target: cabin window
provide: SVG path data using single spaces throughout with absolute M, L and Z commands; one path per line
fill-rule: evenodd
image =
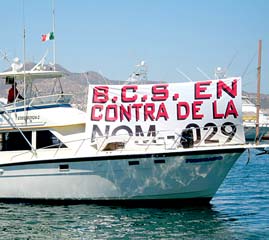
M 28 131 L 23 131 L 22 133 L 20 132 L 14 132 L 2 133 L 1 136 L 1 142 L 0 147 L 1 151 L 7 151 L 26 150 L 31 150 L 31 146 L 30 147 L 29 143 L 31 144 L 32 132 Z M 26 140 L 27 138 L 27 142 Z
M 37 149 L 42 148 L 66 148 L 66 145 L 61 142 L 55 135 L 48 130 L 43 130 L 41 131 L 37 131 L 36 134 L 36 147 Z
M 128 162 L 129 166 L 135 165 L 139 165 L 141 163 L 138 161 L 130 161 Z

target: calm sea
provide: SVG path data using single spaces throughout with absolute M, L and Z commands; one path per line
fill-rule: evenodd
M 51 206 L 41 205 L 19 204 L 0 204 L 0 239 L 105 239 L 221 239 L 269 239 L 269 156 L 265 155 L 257 157 L 253 154 L 249 163 L 247 166 L 247 154 L 244 154 L 235 165 L 212 201 L 210 207 L 190 207 L 181 209 L 131 208 L 107 206 L 88 205 Z

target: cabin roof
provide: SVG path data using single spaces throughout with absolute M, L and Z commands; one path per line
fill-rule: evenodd
M 9 78 L 14 78 L 14 80 L 24 80 L 24 76 L 26 80 L 40 79 L 55 78 L 61 77 L 64 75 L 63 73 L 59 71 L 45 70 L 27 70 L 25 71 L 19 71 L 21 72 L 13 71 L 9 71 L 0 73 L 0 78 L 6 79 Z

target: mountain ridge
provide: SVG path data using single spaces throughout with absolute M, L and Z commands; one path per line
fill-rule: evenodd
M 56 63 L 56 70 L 64 73 L 61 83 L 55 84 L 55 82 L 49 81 L 43 79 L 37 81 L 39 86 L 39 94 L 51 93 L 51 89 L 59 90 L 68 93 L 73 94 L 73 99 L 72 104 L 81 109 L 85 110 L 86 108 L 88 93 L 88 84 L 116 84 L 114 85 L 127 83 L 125 82 L 127 81 L 111 80 L 97 72 L 91 70 L 81 73 L 76 72 L 72 72 L 60 65 Z M 261 107 L 264 111 L 269 113 L 269 95 L 265 94 L 261 94 Z M 3 79 L 0 83 L 0 98 L 6 98 L 10 85 L 6 85 Z M 243 94 L 247 96 L 254 103 L 256 103 L 256 94 L 243 91 Z M 25 65 L 26 70 L 32 69 L 36 64 L 32 62 L 27 62 Z M 52 69 L 52 65 L 43 65 L 47 69 Z M 152 81 L 147 81 L 150 83 L 157 83 Z M 5 71 L 10 71 L 10 68 Z

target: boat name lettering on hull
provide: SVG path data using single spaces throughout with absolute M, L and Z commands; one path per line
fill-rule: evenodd
M 26 116 L 22 115 L 24 116 L 17 116 L 17 120 L 39 120 L 40 118 L 40 116 L 38 115 L 30 115 Z

